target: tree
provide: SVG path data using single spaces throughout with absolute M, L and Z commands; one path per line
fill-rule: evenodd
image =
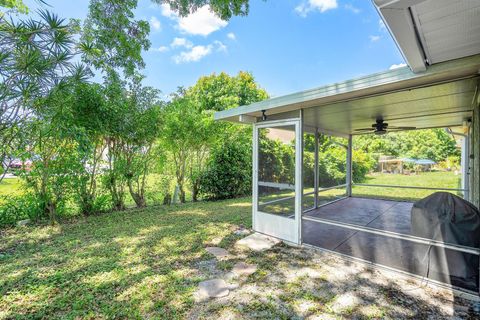
M 98 84 L 80 83 L 73 83 L 69 87 L 68 98 L 63 99 L 62 105 L 64 109 L 69 108 L 69 119 L 64 120 L 69 122 L 71 126 L 77 128 L 77 133 L 74 138 L 77 144 L 77 151 L 80 170 L 73 176 L 76 199 L 82 214 L 89 215 L 102 209 L 97 201 L 98 191 L 97 181 L 104 161 L 103 157 L 106 146 L 104 140 L 106 133 L 106 129 L 110 120 L 110 115 L 107 109 L 102 87 Z
M 28 8 L 24 3 L 22 0 L 0 0 L 0 7 L 8 8 L 11 9 L 15 9 L 19 12 L 22 13 L 26 13 L 28 12 Z
M 211 114 L 215 111 L 220 111 L 252 103 L 266 99 L 268 95 L 265 90 L 259 87 L 251 73 L 241 71 L 235 76 L 230 76 L 226 73 L 214 74 L 200 78 L 197 83 L 186 91 L 186 96 L 193 100 L 193 106 L 199 113 L 210 114 L 208 129 L 201 129 L 209 134 L 209 139 L 200 138 L 203 143 L 198 144 L 198 153 L 203 156 L 197 162 L 196 169 L 190 179 L 192 186 L 193 199 L 196 199 L 198 191 L 208 198 L 225 198 L 243 195 L 245 190 L 250 190 L 250 181 L 241 180 L 238 184 L 228 185 L 233 177 L 244 177 L 251 172 L 251 158 L 244 157 L 245 153 L 230 157 L 235 150 L 241 152 L 245 151 L 239 144 L 251 140 L 251 128 L 224 122 L 212 122 L 213 118 Z M 231 164 L 228 174 L 220 176 L 218 170 L 226 165 Z M 206 162 L 207 155 L 212 157 Z M 224 156 L 220 155 L 221 152 L 226 152 Z M 213 181 L 220 178 L 224 180 L 218 181 Z M 244 161 L 240 165 L 238 161 Z
M 264 100 L 268 98 L 267 92 L 263 89 L 259 87 L 251 73 L 241 71 L 235 76 L 230 76 L 223 72 L 217 75 L 215 73 L 208 76 L 204 76 L 199 79 L 194 86 L 188 89 L 188 95 L 195 100 L 197 109 L 203 111 L 203 110 L 220 111 Z
M 369 153 L 380 155 L 389 155 L 397 157 L 405 157 L 419 159 L 430 159 L 437 162 L 444 160 L 450 156 L 459 157 L 459 151 L 456 147 L 455 141 L 444 129 L 426 129 L 424 130 L 418 130 L 399 132 L 393 132 L 386 135 L 379 136 L 373 135 L 363 135 L 354 137 L 355 147 Z
M 56 221 L 57 211 L 65 208 L 72 185 L 73 177 L 82 170 L 78 157 L 77 138 L 81 134 L 76 126 L 72 126 L 70 109 L 62 107 L 69 104 L 68 86 L 59 85 L 50 92 L 47 97 L 37 99 L 35 103 L 36 111 L 36 117 L 26 127 L 29 139 L 28 144 L 24 152 L 23 159 L 32 159 L 33 163 L 30 171 L 24 171 L 23 176 L 33 191 L 36 200 L 39 204 L 40 211 L 52 221 Z
M 101 70 L 106 74 L 115 71 L 123 71 L 124 76 L 128 78 L 134 76 L 139 69 L 143 69 L 145 65 L 141 54 L 142 50 L 148 50 L 150 43 L 148 36 L 150 30 L 149 23 L 144 20 L 135 20 L 133 11 L 137 6 L 137 0 L 127 0 L 123 1 L 113 0 L 91 0 L 89 8 L 89 13 L 84 23 L 80 46 L 83 53 L 83 57 L 84 61 L 93 65 L 96 69 Z
M 226 199 L 249 194 L 251 190 L 252 169 L 251 164 L 251 152 L 252 148 L 251 143 L 251 139 L 244 139 L 246 135 L 238 134 L 212 148 L 211 154 L 205 169 L 200 176 L 199 191 L 204 198 L 212 200 Z
M 208 5 L 211 11 L 213 12 L 223 20 L 227 20 L 234 16 L 238 15 L 243 16 L 247 15 L 249 10 L 249 0 L 152 0 L 153 2 L 160 3 L 164 3 L 169 5 L 171 9 L 179 13 L 180 16 L 186 16 L 194 12 L 198 9 L 206 5 Z
M 9 166 L 10 156 L 22 143 L 19 128 L 23 127 L 27 121 L 35 117 L 35 111 L 32 104 L 39 98 L 46 97 L 53 88 L 74 78 L 80 81 L 86 79 L 91 73 L 82 65 L 73 63 L 72 58 L 75 53 L 74 44 L 75 26 L 47 11 L 38 11 L 39 19 L 30 18 L 25 20 L 13 19 L 7 16 L 0 16 L 0 161 L 5 168 Z M 0 181 L 4 177 L 0 174 Z
M 127 108 L 124 120 L 126 125 L 123 133 L 125 164 L 125 173 L 130 194 L 138 207 L 146 207 L 146 201 L 145 193 L 147 178 L 154 163 L 157 149 L 154 148 L 157 139 L 159 134 L 158 129 L 160 125 L 161 107 L 162 105 L 158 98 L 159 91 L 151 87 L 143 87 L 140 82 L 141 79 L 137 79 L 130 87 L 127 100 Z
M 180 191 L 180 201 L 185 203 L 185 186 L 186 180 L 190 177 L 195 198 L 198 192 L 198 175 L 205 160 L 209 145 L 215 137 L 213 133 L 213 118 L 210 112 L 200 112 L 196 109 L 194 100 L 185 95 L 184 91 L 180 89 L 171 102 L 166 107 L 163 116 L 163 125 L 161 131 L 161 135 L 162 145 L 171 153 L 175 168 L 176 181 Z

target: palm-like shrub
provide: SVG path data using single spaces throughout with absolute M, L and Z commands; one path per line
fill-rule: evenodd
M 3 166 L 7 167 L 11 158 L 19 148 L 19 144 L 23 142 L 19 134 L 24 123 L 36 115 L 33 104 L 36 99 L 46 96 L 53 87 L 60 86 L 74 78 L 78 80 L 85 79 L 89 74 L 88 70 L 80 64 L 75 64 L 72 59 L 76 52 L 74 38 L 77 27 L 74 23 L 70 23 L 47 11 L 38 11 L 38 18 L 30 18 L 23 20 L 18 20 L 6 15 L 0 15 L 0 160 Z

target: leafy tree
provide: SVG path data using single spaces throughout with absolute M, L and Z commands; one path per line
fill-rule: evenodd
M 251 73 L 240 71 L 237 76 L 230 76 L 223 72 L 217 75 L 215 73 L 208 76 L 204 76 L 199 79 L 194 86 L 188 89 L 188 95 L 192 97 L 196 102 L 196 108 L 202 111 L 205 110 L 220 111 L 264 100 L 268 98 L 267 92 L 263 89 L 259 87 Z
M 74 186 L 76 197 L 81 213 L 85 215 L 90 215 L 98 211 L 102 210 L 102 201 L 98 201 L 98 176 L 101 172 L 103 163 L 103 157 L 106 146 L 104 142 L 106 131 L 110 118 L 103 93 L 102 87 L 98 84 L 81 83 L 77 84 L 73 83 L 69 88 L 68 96 L 64 98 L 62 102 L 63 108 L 69 108 L 70 113 L 69 118 L 65 120 L 69 122 L 71 126 L 77 128 L 77 133 L 74 138 L 77 144 L 78 160 L 80 163 L 80 170 L 71 178 L 75 181 Z
M 443 129 L 428 129 L 424 130 L 419 130 L 399 132 L 393 132 L 386 135 L 379 136 L 373 135 L 366 135 L 356 136 L 354 140 L 355 147 L 369 153 L 380 155 L 389 155 L 397 157 L 406 157 L 420 159 L 430 159 L 438 162 L 446 159 L 450 156 L 459 156 L 459 152 L 456 146 L 455 140 Z
M 56 221 L 58 211 L 64 211 L 72 185 L 72 177 L 82 169 L 78 160 L 77 145 L 75 138 L 79 133 L 75 127 L 71 126 L 69 110 L 63 108 L 66 96 L 63 91 L 66 87 L 58 85 L 47 97 L 36 100 L 36 117 L 27 127 L 29 139 L 28 146 L 24 152 L 24 159 L 33 159 L 33 164 L 30 171 L 25 171 L 23 176 L 33 191 L 42 213 L 52 221 Z
M 114 210 L 123 210 L 125 207 L 126 171 L 126 162 L 124 150 L 124 142 L 123 138 L 126 130 L 131 128 L 126 121 L 127 119 L 126 115 L 128 108 L 128 100 L 125 88 L 126 83 L 120 79 L 119 73 L 114 72 L 109 72 L 105 78 L 103 92 L 105 97 L 106 107 L 110 116 L 109 122 L 106 125 L 106 131 L 104 141 L 106 147 L 107 169 L 102 177 L 103 183 L 110 193 L 112 202 L 112 206 Z
M 251 140 L 251 128 L 224 122 L 212 122 L 211 113 L 263 100 L 269 97 L 266 91 L 259 87 L 250 73 L 241 71 L 235 76 L 230 76 L 226 73 L 214 74 L 200 78 L 197 83 L 186 91 L 186 96 L 193 100 L 193 106 L 199 113 L 210 114 L 208 125 L 204 129 L 210 139 L 200 139 L 205 142 L 201 144 L 201 148 L 197 149 L 197 153 L 202 156 L 196 162 L 196 168 L 190 178 L 192 188 L 193 198 L 196 199 L 197 190 L 209 198 L 223 198 L 232 197 L 244 194 L 244 190 L 250 188 L 250 181 L 243 180 L 228 187 L 232 177 L 244 177 L 246 173 L 251 171 L 251 159 L 242 156 L 226 158 L 234 150 L 242 148 L 236 144 L 240 141 L 246 142 Z M 231 160 L 232 165 L 228 174 L 224 176 L 218 176 L 218 170 Z M 212 181 L 216 176 L 225 178 L 225 181 Z M 210 160 L 206 161 L 206 156 L 209 152 L 213 152 Z M 225 158 L 219 155 L 220 149 L 226 152 Z M 241 165 L 237 163 L 238 159 L 244 161 Z M 236 138 L 236 142 L 231 142 L 232 137 Z M 213 161 L 220 161 L 223 163 L 217 163 Z
M 15 9 L 19 12 L 22 13 L 26 13 L 28 12 L 28 8 L 24 3 L 22 0 L 0 0 L 0 7 L 8 8 L 11 9 Z M 0 14 L 1 16 L 1 12 Z
M 185 203 L 185 186 L 189 173 L 194 191 L 195 199 L 198 192 L 198 181 L 199 177 L 196 172 L 200 171 L 203 164 L 206 159 L 207 148 L 210 142 L 215 137 L 212 133 L 213 125 L 213 118 L 210 113 L 197 111 L 193 100 L 185 95 L 184 91 L 180 90 L 166 107 L 163 117 L 163 125 L 161 131 L 162 145 L 172 154 L 172 158 L 175 168 L 176 181 L 180 191 L 180 201 Z
M 212 11 L 222 19 L 227 20 L 233 16 L 241 15 L 239 16 L 244 16 L 248 14 L 249 6 L 249 0 L 152 0 L 153 2 L 160 3 L 165 3 L 169 5 L 171 9 L 178 12 L 180 16 L 186 16 L 194 12 L 198 9 L 206 5 L 208 5 Z
M 138 207 L 146 207 L 146 185 L 148 174 L 150 173 L 156 157 L 160 156 L 154 152 L 159 150 L 154 148 L 158 135 L 158 129 L 160 124 L 161 104 L 158 98 L 159 91 L 150 87 L 143 87 L 140 82 L 140 78 L 131 85 L 128 95 L 128 106 L 125 117 L 125 125 L 123 134 L 125 163 L 125 173 L 130 194 Z
M 127 0 L 123 1 L 113 0 L 90 0 L 89 13 L 84 23 L 80 46 L 83 53 L 84 61 L 91 64 L 97 69 L 101 70 L 105 73 L 121 70 L 126 77 L 133 77 L 136 73 L 138 69 L 142 69 L 145 65 L 141 54 L 142 50 L 148 50 L 150 43 L 148 36 L 150 29 L 148 22 L 144 20 L 135 20 L 133 11 L 137 6 L 137 0 Z
M 35 111 L 32 104 L 39 98 L 46 97 L 53 88 L 74 78 L 78 80 L 85 80 L 91 73 L 82 65 L 73 63 L 72 58 L 75 53 L 74 44 L 75 26 L 47 11 L 38 11 L 39 18 L 13 19 L 7 15 L 0 16 L 0 159 L 3 166 L 8 167 L 10 156 L 23 142 L 19 134 L 26 121 L 35 117 Z
M 210 158 L 204 171 L 201 175 L 199 191 L 202 196 L 207 199 L 214 200 L 225 199 L 250 194 L 251 190 L 252 169 L 251 164 L 251 152 L 252 148 L 251 143 L 251 139 L 241 139 L 246 136 L 241 134 L 232 137 L 222 143 L 215 146 L 211 152 Z

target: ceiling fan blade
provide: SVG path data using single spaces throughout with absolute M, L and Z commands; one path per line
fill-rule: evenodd
M 359 129 L 355 129 L 353 130 L 358 132 L 361 131 L 373 131 L 376 129 L 374 128 L 361 128 Z
M 416 129 L 416 127 L 402 126 L 390 126 L 389 125 L 388 130 L 412 130 Z

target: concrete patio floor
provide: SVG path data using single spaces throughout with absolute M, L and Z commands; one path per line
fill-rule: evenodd
M 478 292 L 478 274 L 468 282 L 457 275 L 460 271 L 456 272 L 452 259 L 439 262 L 434 258 L 446 256 L 452 258 L 459 254 L 472 261 L 476 266 L 475 270 L 478 270 L 478 257 L 471 254 L 454 252 L 452 250 L 432 247 L 428 245 L 347 228 L 303 219 L 303 242 L 310 245 L 377 264 L 389 267 L 420 276 L 432 279 L 471 291 Z M 304 217 L 318 218 L 381 230 L 389 231 L 407 235 L 411 235 L 411 220 L 410 213 L 413 203 L 360 198 L 347 198 L 305 213 Z

